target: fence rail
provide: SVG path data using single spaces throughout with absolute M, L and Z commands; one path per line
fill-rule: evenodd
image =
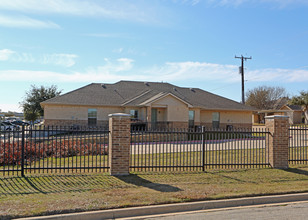
M 3 173 L 4 175 L 17 174 L 25 175 L 25 173 L 37 173 L 56 172 L 60 173 L 64 172 L 98 172 L 108 170 L 109 166 L 107 153 L 108 147 L 108 131 L 98 128 L 85 128 L 80 127 L 77 129 L 70 127 L 46 127 L 40 126 L 38 127 L 23 127 L 18 131 L 1 131 L 0 148 L 0 173 Z
M 164 131 L 133 131 L 131 134 L 131 163 L 130 168 L 135 171 L 146 170 L 154 171 L 167 170 L 200 170 L 222 168 L 264 167 L 269 165 L 267 136 L 270 134 L 266 129 L 250 130 L 245 130 L 241 129 L 229 131 L 230 130 L 208 130 L 204 129 L 199 131 L 180 130 Z
M 308 164 L 308 127 L 306 126 L 291 126 L 289 130 L 289 163 L 294 164 Z

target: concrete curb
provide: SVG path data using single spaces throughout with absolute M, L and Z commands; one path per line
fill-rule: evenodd
M 233 207 L 246 206 L 268 204 L 282 203 L 291 202 L 304 201 L 308 201 L 308 193 L 301 193 L 297 194 L 293 194 L 279 195 L 267 196 L 249 197 L 233 199 L 216 200 L 210 201 L 205 201 L 185 203 L 181 203 L 161 205 L 146 206 L 140 207 L 126 208 L 96 211 L 76 213 L 45 216 L 26 218 L 20 218 L 23 219 L 31 220 L 38 219 L 74 220 L 85 219 L 89 220 L 104 219 L 127 218 L 132 217 L 154 215 L 170 213 L 183 212 L 202 210 L 206 210 Z

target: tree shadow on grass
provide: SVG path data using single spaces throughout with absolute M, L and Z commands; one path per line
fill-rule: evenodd
M 123 176 L 114 176 L 123 182 L 137 186 L 144 187 L 157 191 L 162 192 L 178 192 L 183 190 L 179 188 L 171 185 L 166 184 L 154 183 L 135 174 L 129 174 L 131 175 Z
M 284 169 L 284 171 L 293 173 L 298 174 L 299 174 L 303 175 L 308 176 L 308 171 L 307 170 L 303 170 L 298 168 L 287 168 L 289 169 Z

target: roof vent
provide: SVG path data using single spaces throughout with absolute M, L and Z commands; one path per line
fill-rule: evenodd
M 101 84 L 102 88 L 106 89 L 106 85 L 105 84 Z
M 145 85 L 148 86 L 149 86 L 149 83 L 148 82 L 144 82 Z
M 190 88 L 191 91 L 194 92 L 195 92 L 195 89 L 194 88 Z

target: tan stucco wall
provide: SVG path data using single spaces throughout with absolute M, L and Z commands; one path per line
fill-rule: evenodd
M 108 120 L 108 114 L 115 113 L 120 113 L 124 112 L 124 109 L 120 107 L 109 107 L 87 106 L 76 106 L 54 105 L 49 105 L 44 107 L 44 118 L 48 120 L 48 119 L 61 120 L 88 120 L 88 109 L 97 109 L 97 119 L 100 120 Z
M 124 112 L 125 113 L 130 114 L 130 110 L 138 110 L 138 119 L 141 119 L 139 120 L 145 121 L 146 119 L 146 113 L 147 115 L 146 110 L 146 108 L 130 107 L 125 107 Z
M 187 104 L 177 99 L 170 95 L 167 96 L 157 101 L 152 103 L 152 107 L 156 108 L 157 107 L 158 108 L 162 106 L 166 106 L 167 107 L 166 112 L 166 121 L 177 122 L 187 122 L 188 120 L 188 108 Z
M 201 124 L 200 123 L 201 121 L 200 116 L 201 118 L 200 113 L 200 109 L 198 108 L 191 108 L 188 110 L 191 110 L 195 112 L 194 117 L 195 115 L 194 121 L 195 125 Z
M 290 111 L 285 114 L 288 116 L 289 116 L 289 123 L 292 124 L 298 124 L 302 123 L 302 112 L 300 111 L 295 111 L 289 110 L 291 109 L 286 106 L 284 106 L 280 109 L 283 110 L 288 110 Z
M 166 113 L 167 111 L 166 110 L 168 109 L 164 108 L 157 108 L 157 121 L 160 121 L 158 122 L 163 121 L 167 121 L 167 113 Z
M 202 123 L 212 123 L 212 113 L 215 112 L 219 112 L 220 114 L 220 123 L 229 124 L 235 123 L 246 124 L 251 124 L 252 122 L 252 112 L 247 112 L 243 111 L 239 112 L 238 111 L 234 111 L 208 110 L 202 110 L 200 114 L 200 118 Z
M 302 123 L 302 112 L 298 111 L 295 111 L 293 115 L 293 122 L 294 124 L 298 124 Z
M 212 125 L 212 112 L 220 112 L 220 122 L 222 125 L 229 124 L 245 124 L 247 125 L 252 124 L 252 112 L 238 111 L 205 110 L 197 108 L 189 108 L 187 104 L 176 98 L 170 95 L 169 95 L 153 103 L 151 107 L 157 109 L 157 121 L 160 122 L 164 121 L 177 123 L 188 124 L 189 116 L 189 110 L 195 110 L 195 120 L 194 118 L 195 125 L 206 124 Z M 139 118 L 143 121 L 151 121 L 150 112 L 151 112 L 150 108 L 142 107 L 143 108 L 129 107 L 114 107 L 92 106 L 83 106 L 61 105 L 47 105 L 45 108 L 45 115 L 44 117 L 47 122 L 52 120 L 57 121 L 64 120 L 73 122 L 82 121 L 86 123 L 88 119 L 88 109 L 92 108 L 97 109 L 97 120 L 103 122 L 108 120 L 108 115 L 112 113 L 120 113 L 122 112 L 129 113 L 132 108 L 139 111 Z

